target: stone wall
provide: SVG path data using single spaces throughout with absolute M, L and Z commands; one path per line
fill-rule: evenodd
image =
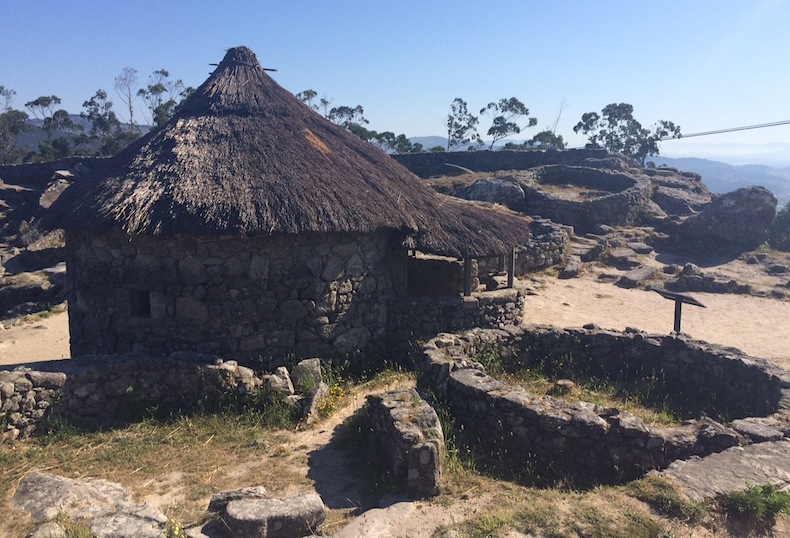
M 67 262 L 70 281 L 69 308 L 72 356 L 99 353 L 123 353 L 131 351 L 160 354 L 183 350 L 215 354 L 269 369 L 290 354 L 300 358 L 318 356 L 328 359 L 386 346 L 388 307 L 396 295 L 405 293 L 405 251 L 390 242 L 390 234 L 310 234 L 264 238 L 239 238 L 182 236 L 130 236 L 116 231 L 93 235 L 82 232 L 67 233 Z
M 488 172 L 500 170 L 520 170 L 558 163 L 579 166 L 588 164 L 588 159 L 605 159 L 610 156 L 605 149 L 573 149 L 562 151 L 554 150 L 532 151 L 474 151 L 409 154 L 405 155 L 392 155 L 394 159 L 420 177 L 427 178 L 434 176 L 453 175 L 459 172 L 457 168 L 445 166 L 449 163 L 469 169 L 475 172 Z
M 45 426 L 49 419 L 60 419 L 77 426 L 94 428 L 140 419 L 147 408 L 172 409 L 215 409 L 222 405 L 250 402 L 264 381 L 250 369 L 239 365 L 234 361 L 223 361 L 197 354 L 178 353 L 168 358 L 132 355 L 83 357 L 79 363 L 58 361 L 58 371 L 39 371 L 21 367 L 11 371 L 0 371 L 0 424 L 4 425 L 2 440 L 10 440 L 35 434 Z
M 420 495 L 437 495 L 441 476 L 444 447 L 443 433 L 436 411 L 413 389 L 405 389 L 367 396 L 366 418 L 373 432 L 378 450 L 395 480 L 405 486 L 410 493 Z
M 570 227 L 555 223 L 547 219 L 532 216 L 530 225 L 531 237 L 527 244 L 516 248 L 516 259 L 515 276 L 520 277 L 536 271 L 563 263 L 568 257 L 570 246 L 570 239 L 574 230 Z M 484 258 L 477 260 L 478 274 L 494 273 L 499 271 L 499 258 Z
M 620 172 L 562 165 L 543 166 L 536 171 L 536 183 L 522 185 L 525 193 L 524 212 L 528 214 L 536 214 L 548 219 L 568 225 L 573 226 L 577 233 L 591 232 L 596 224 L 618 225 L 632 225 L 649 221 L 654 214 L 660 213 L 660 209 L 651 201 L 652 187 L 649 181 L 640 182 L 633 178 Z M 595 190 L 595 196 L 581 196 L 577 199 L 567 199 L 559 196 L 546 186 L 564 185 L 571 188 L 576 186 Z
M 32 163 L 0 165 L 0 180 L 18 185 L 26 185 L 35 186 L 46 185 L 52 178 L 55 170 L 70 170 L 84 176 L 107 159 L 103 157 L 70 157 L 62 160 Z
M 458 335 L 440 335 L 425 344 L 421 357 L 422 380 L 447 404 L 470 443 L 501 458 L 510 458 L 526 471 L 550 470 L 551 477 L 571 475 L 576 483 L 614 482 L 638 476 L 647 470 L 663 468 L 676 459 L 707 455 L 740 444 L 778 438 L 790 433 L 790 374 L 761 359 L 748 357 L 739 352 L 678 337 L 664 337 L 586 329 L 563 330 L 544 327 L 522 327 L 505 330 L 477 330 Z M 537 356 L 555 365 L 578 357 L 578 365 L 603 375 L 606 371 L 619 377 L 658 371 L 668 374 L 668 388 L 681 393 L 698 390 L 703 399 L 712 398 L 713 410 L 726 411 L 734 430 L 708 418 L 684 421 L 682 425 L 669 427 L 649 426 L 629 413 L 584 402 L 569 403 L 551 396 L 539 397 L 517 386 L 510 386 L 487 375 L 473 357 L 482 346 L 493 346 L 511 361 L 529 361 Z
M 408 296 L 399 298 L 390 308 L 391 340 L 399 351 L 410 351 L 410 344 L 418 340 L 430 338 L 438 333 L 465 330 L 475 327 L 501 327 L 520 324 L 524 316 L 525 293 L 518 288 L 481 292 L 475 292 L 471 296 L 419 297 Z

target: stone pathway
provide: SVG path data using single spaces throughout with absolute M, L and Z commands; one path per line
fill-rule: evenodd
M 758 443 L 742 447 L 733 447 L 722 452 L 702 458 L 692 458 L 685 461 L 679 460 L 673 463 L 665 470 L 657 474 L 668 479 L 680 486 L 691 500 L 698 501 L 709 499 L 719 494 L 746 489 L 746 485 L 763 485 L 771 482 L 781 488 L 790 487 L 790 440 L 786 439 L 780 441 Z

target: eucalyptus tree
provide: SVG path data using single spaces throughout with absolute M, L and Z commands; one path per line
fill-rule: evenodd
M 573 128 L 574 132 L 583 134 L 588 136 L 588 147 L 604 148 L 613 153 L 619 153 L 636 159 L 642 164 L 648 156 L 660 154 L 658 144 L 662 139 L 670 137 L 676 138 L 681 136 L 681 128 L 670 121 L 660 120 L 648 128 L 643 127 L 633 116 L 633 106 L 626 103 L 611 103 L 602 109 L 601 114 L 590 112 L 583 114 L 580 122 Z
M 450 105 L 450 112 L 448 113 L 446 122 L 448 139 L 447 146 L 447 151 L 449 151 L 454 147 L 472 143 L 483 144 L 477 132 L 477 126 L 479 119 L 468 111 L 468 104 L 461 98 L 455 98 Z
M 529 109 L 519 100 L 515 97 L 503 98 L 496 102 L 491 102 L 485 107 L 480 110 L 480 114 L 489 116 L 492 120 L 492 126 L 487 130 L 487 135 L 492 137 L 490 149 L 493 149 L 494 144 L 498 141 L 511 135 L 520 133 L 522 129 L 537 126 L 537 119 L 534 117 L 529 117 Z M 525 118 L 528 122 L 522 127 L 517 125 L 521 118 Z

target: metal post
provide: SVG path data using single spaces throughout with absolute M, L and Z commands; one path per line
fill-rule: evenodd
M 471 296 L 472 280 L 472 258 L 464 258 L 464 296 Z
M 670 291 L 653 286 L 651 289 L 667 299 L 673 300 L 675 304 L 674 321 L 674 333 L 680 334 L 681 328 L 681 314 L 682 304 L 685 303 L 704 308 L 705 306 L 694 298 L 690 296 Z
M 514 280 L 516 256 L 516 248 L 512 248 L 510 253 L 508 257 L 508 265 L 507 288 L 513 288 L 514 284 Z
M 679 298 L 676 298 L 675 301 L 674 326 L 674 332 L 680 335 L 681 329 L 681 315 L 682 305 L 683 301 Z

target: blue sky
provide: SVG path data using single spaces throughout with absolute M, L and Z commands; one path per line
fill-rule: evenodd
M 363 105 L 371 128 L 418 136 L 445 134 L 445 119 L 452 99 L 462 96 L 474 112 L 498 98 L 515 96 L 526 103 L 541 129 L 551 125 L 564 102 L 557 130 L 575 147 L 585 142 L 571 131 L 584 112 L 597 111 L 612 102 L 630 102 L 643 126 L 661 119 L 673 120 L 687 133 L 790 119 L 790 0 L 728 1 L 498 1 L 295 1 L 155 1 L 3 0 L 0 15 L 0 85 L 16 90 L 15 108 L 40 95 L 56 94 L 63 99 L 63 107 L 76 114 L 99 87 L 108 91 L 119 113 L 124 111 L 113 89 L 113 79 L 126 66 L 137 69 L 142 83 L 154 69 L 164 68 L 188 85 L 201 85 L 229 46 L 248 45 L 283 87 L 295 93 L 310 88 L 342 105 Z M 743 152 L 784 151 L 790 163 L 790 127 L 786 126 L 663 143 L 661 150 L 667 155 L 731 156 Z M 530 138 L 538 129 L 531 129 L 519 138 Z

